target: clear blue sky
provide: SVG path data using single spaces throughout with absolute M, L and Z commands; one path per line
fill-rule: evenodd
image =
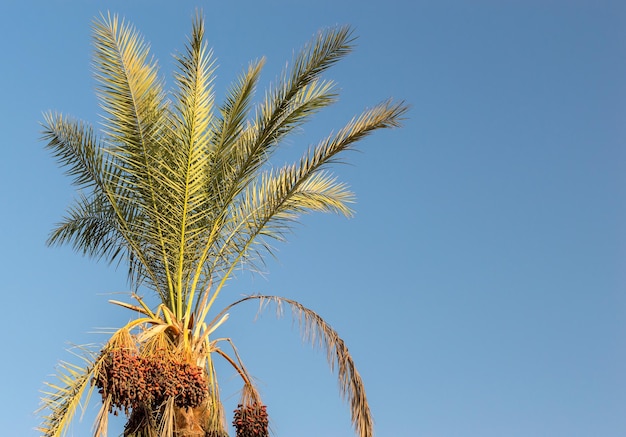
M 351 23 L 359 36 L 357 51 L 327 74 L 341 85 L 343 99 L 296 138 L 287 148 L 293 152 L 311 144 L 364 108 L 390 97 L 407 100 L 413 107 L 404 129 L 382 132 L 367 140 L 336 173 L 357 192 L 356 218 L 310 215 L 267 265 L 267 275 L 232 282 L 223 304 L 242 295 L 260 292 L 296 298 L 325 317 L 346 340 L 365 382 L 379 437 L 624 436 L 626 432 L 626 5 L 623 1 L 534 0 L 418 1 L 110 1 L 4 1 L 0 7 L 1 98 L 0 102 L 2 210 L 0 232 L 4 340 L 1 367 L 3 386 L 0 430 L 6 436 L 36 436 L 38 392 L 59 359 L 70 359 L 66 345 L 102 342 L 95 328 L 120 326 L 131 315 L 106 303 L 111 293 L 127 291 L 124 271 L 85 259 L 66 248 L 45 248 L 45 238 L 73 196 L 73 190 L 39 139 L 43 111 L 58 110 L 97 123 L 99 114 L 90 67 L 90 25 L 100 11 L 115 11 L 133 22 L 149 40 L 167 78 L 172 66 L 171 54 L 183 47 L 195 7 L 203 7 L 207 20 L 207 37 L 218 59 L 218 94 L 250 59 L 267 56 L 264 84 L 269 83 L 296 50 L 320 27 Z M 233 314 L 221 333 L 234 339 L 250 372 L 257 377 L 278 437 L 352 436 L 347 406 L 342 403 L 322 353 L 302 344 L 289 318 L 276 320 L 271 312 L 254 322 L 255 306 Z M 223 388 L 227 412 L 238 402 L 236 376 L 224 367 Z M 93 409 L 71 435 L 88 436 Z

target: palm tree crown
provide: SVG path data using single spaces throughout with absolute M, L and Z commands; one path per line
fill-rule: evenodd
M 213 88 L 214 60 L 204 41 L 203 19 L 196 16 L 185 51 L 177 57 L 174 92 L 166 93 L 155 62 L 150 58 L 149 48 L 133 27 L 114 16 L 104 15 L 94 23 L 94 66 L 104 123 L 98 133 L 87 123 L 52 112 L 45 116 L 44 137 L 52 153 L 72 178 L 80 194 L 51 234 L 49 244 L 70 244 L 78 251 L 101 260 L 127 263 L 135 303 L 113 301 L 141 315 L 116 331 L 98 352 L 85 355 L 83 365 L 61 363 L 58 384 L 48 384 L 42 409 L 46 412 L 40 430 L 47 437 L 64 435 L 80 401 L 86 401 L 96 388 L 102 396 L 102 407 L 96 423 L 95 436 L 106 435 L 108 413 L 121 411 L 129 415 L 124 436 L 226 436 L 225 424 L 213 360 L 222 357 L 236 369 L 243 381 L 242 399 L 234 421 L 238 436 L 267 434 L 266 410 L 234 347 L 229 355 L 222 348 L 227 341 L 213 339 L 212 333 L 225 322 L 233 305 L 252 300 L 290 307 L 310 341 L 320 341 L 327 351 L 329 363 L 338 373 L 340 389 L 349 402 L 354 428 L 361 437 L 372 436 L 372 421 L 361 379 L 343 341 L 321 317 L 297 302 L 275 296 L 250 295 L 219 312 L 212 307 L 236 267 L 244 263 L 253 265 L 269 252 L 271 240 L 279 240 L 302 213 L 317 211 L 351 215 L 352 192 L 327 171 L 329 166 L 374 130 L 399 126 L 408 106 L 401 102 L 387 101 L 367 110 L 305 152 L 297 162 L 279 168 L 269 167 L 269 160 L 285 138 L 317 112 L 338 100 L 333 82 L 322 78 L 323 73 L 352 50 L 353 35 L 349 27 L 337 27 L 318 33 L 301 51 L 257 105 L 252 102 L 264 61 L 252 61 L 229 88 L 221 106 L 214 102 Z M 155 308 L 150 308 L 136 293 L 140 288 L 153 291 L 161 303 Z

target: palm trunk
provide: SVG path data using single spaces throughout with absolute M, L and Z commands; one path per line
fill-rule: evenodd
M 205 406 L 194 408 L 181 408 L 175 407 L 174 416 L 174 436 L 179 437 L 207 437 L 211 436 L 209 428 L 210 414 L 208 408 Z
M 159 424 L 163 418 L 164 410 L 157 413 L 152 412 L 145 408 L 138 408 L 133 411 L 127 422 L 124 433 L 124 437 L 228 437 L 228 433 L 225 431 L 223 421 L 220 417 L 220 412 L 213 412 L 210 407 L 209 402 L 206 402 L 197 408 L 173 407 L 173 431 L 170 435 L 166 430 L 159 434 Z

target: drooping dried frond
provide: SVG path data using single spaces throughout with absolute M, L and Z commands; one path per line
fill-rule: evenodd
M 363 382 L 345 343 L 334 329 L 319 315 L 296 301 L 278 296 L 260 295 L 251 295 L 243 298 L 226 307 L 220 314 L 224 313 L 233 307 L 247 301 L 256 300 L 260 301 L 259 311 L 266 309 L 269 303 L 275 303 L 277 315 L 282 317 L 284 304 L 289 307 L 294 317 L 298 322 L 304 340 L 309 342 L 314 346 L 320 347 L 326 351 L 327 359 L 331 369 L 337 373 L 340 392 L 349 404 L 353 425 L 360 437 L 373 437 L 373 421 L 367 399 Z
M 175 407 L 174 398 L 170 396 L 165 403 L 163 410 L 162 418 L 159 425 L 159 437 L 173 437 L 175 434 L 175 416 L 176 412 Z
M 250 383 L 246 383 L 243 387 L 241 392 L 240 401 L 241 404 L 246 406 L 255 405 L 261 405 L 262 401 L 260 395 L 260 394 L 254 385 Z
M 108 430 L 108 426 L 109 412 L 111 409 L 112 396 L 107 396 L 103 401 L 101 407 L 98 412 L 94 425 L 94 437 L 107 437 Z

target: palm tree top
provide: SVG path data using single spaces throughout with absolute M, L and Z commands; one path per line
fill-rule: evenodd
M 141 312 L 143 318 L 129 327 L 143 327 L 143 337 L 136 337 L 136 343 L 157 335 L 154 326 L 161 326 L 185 353 L 206 364 L 208 352 L 216 352 L 208 337 L 224 321 L 223 317 L 207 323 L 215 315 L 211 308 L 238 265 L 252 267 L 272 251 L 271 242 L 281 240 L 302 214 L 317 211 L 351 215 L 352 192 L 330 172 L 330 166 L 340 160 L 343 154 L 376 130 L 399 126 L 408 108 L 404 102 L 385 101 L 360 113 L 338 130 L 305 149 L 296 162 L 277 167 L 270 166 L 271 157 L 294 131 L 304 125 L 314 114 L 338 101 L 335 83 L 322 77 L 325 71 L 352 51 L 354 39 L 350 26 L 340 26 L 321 31 L 297 53 L 291 63 L 257 103 L 253 102 L 265 59 L 251 62 L 228 88 L 223 103 L 215 103 L 213 85 L 216 63 L 205 41 L 204 21 L 199 14 L 194 20 L 186 49 L 177 56 L 172 90 L 167 92 L 155 61 L 151 58 L 148 45 L 130 24 L 108 13 L 93 23 L 94 65 L 98 96 L 103 115 L 101 128 L 97 131 L 90 124 L 59 113 L 47 113 L 44 123 L 44 136 L 48 148 L 73 179 L 79 195 L 50 235 L 49 244 L 70 244 L 79 252 L 98 259 L 127 265 L 133 292 L 143 288 L 153 291 L 161 302 L 158 309 L 149 309 L 140 299 L 138 305 L 118 303 Z M 328 359 L 338 364 L 341 389 L 350 399 L 353 422 L 361 436 L 371 435 L 371 420 L 358 373 L 341 365 L 353 363 L 330 327 L 322 338 L 333 338 L 330 350 L 341 351 Z M 305 326 L 325 327 L 321 320 L 307 316 Z M 284 301 L 300 314 L 309 314 L 297 302 Z M 48 436 L 56 435 L 53 421 L 43 428 Z M 98 371 L 97 359 L 88 372 Z

